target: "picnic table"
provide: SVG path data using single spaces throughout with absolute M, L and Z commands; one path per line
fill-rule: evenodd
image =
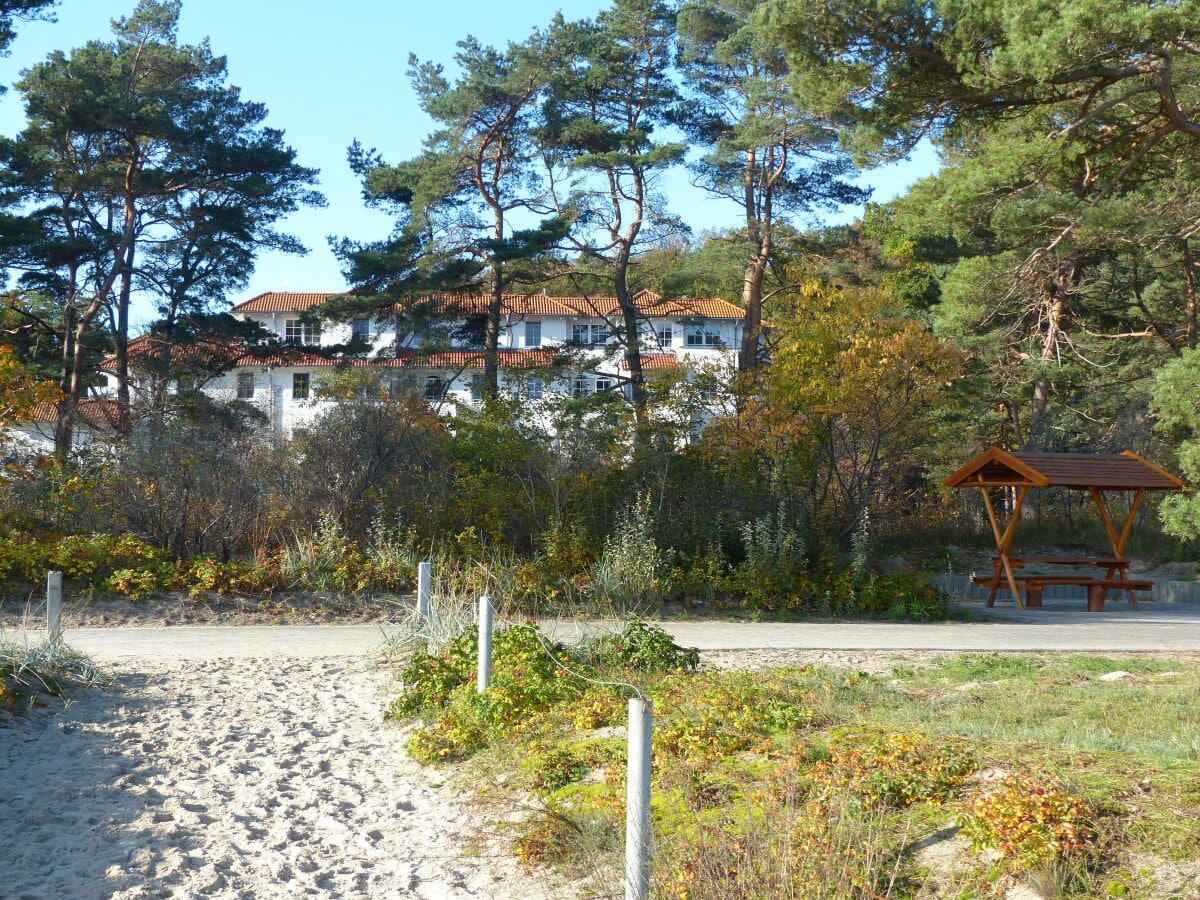
M 1134 591 L 1151 591 L 1154 581 L 1145 579 L 1131 579 L 1128 574 L 1129 560 L 1121 557 L 1099 556 L 1016 557 L 1009 555 L 1007 561 L 1012 570 L 1025 569 L 1027 565 L 1051 565 L 1105 570 L 1103 577 L 1097 577 L 1085 571 L 1068 574 L 1053 574 L 1041 572 L 1022 572 L 1013 576 L 1017 588 L 1024 591 L 1024 606 L 1041 608 L 1044 588 L 1049 585 L 1074 585 L 1086 587 L 1088 591 L 1087 607 L 1089 611 L 1101 611 L 1110 590 L 1125 590 L 1132 609 L 1140 609 Z M 977 576 L 973 578 L 975 584 L 989 588 L 988 607 L 993 607 L 999 589 L 1011 590 L 1004 568 L 1005 559 L 992 557 L 993 571 L 990 576 Z
M 987 606 L 993 606 L 998 589 L 1006 588 L 1019 607 L 1040 606 L 1045 584 L 1074 584 L 1088 588 L 1088 611 L 1100 611 L 1109 590 L 1126 590 L 1133 610 L 1139 608 L 1133 591 L 1151 589 L 1152 581 L 1129 578 L 1124 550 L 1147 489 L 1180 490 L 1183 482 L 1128 450 L 1120 454 L 1012 453 L 993 447 L 973 459 L 946 479 L 947 486 L 980 488 L 997 547 L 991 576 L 975 576 L 974 583 L 990 588 Z M 1023 505 L 1031 489 L 1054 486 L 1085 490 L 1091 495 L 1110 542 L 1111 555 L 1064 557 L 1013 556 L 1011 552 Z M 1133 491 L 1125 521 L 1118 532 L 1107 507 L 1105 493 L 1111 491 Z M 1046 575 L 1022 571 L 1028 564 L 1061 565 L 1103 570 L 1103 578 L 1084 572 L 1066 575 Z M 1006 491 L 1012 502 L 1008 523 L 1003 526 L 992 495 L 993 491 Z

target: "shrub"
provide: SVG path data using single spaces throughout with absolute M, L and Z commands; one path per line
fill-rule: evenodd
M 141 597 L 159 588 L 168 580 L 172 569 L 164 553 L 131 534 L 113 534 L 74 535 L 40 540 L 30 540 L 17 537 L 0 538 L 0 583 L 38 584 L 42 582 L 49 571 L 62 571 L 65 580 L 79 587 L 88 587 Z
M 1068 795 L 1047 772 L 1018 772 L 1004 778 L 995 790 L 980 795 L 964 812 L 964 833 L 970 838 L 975 849 L 991 848 L 1010 858 L 1021 868 L 1031 868 L 1045 862 L 1078 853 L 1089 846 L 1093 835 L 1087 824 L 1088 808 L 1082 799 Z
M 693 648 L 680 648 L 662 628 L 639 621 L 634 621 L 627 624 L 620 633 L 602 636 L 587 646 L 586 651 L 594 664 L 649 673 L 661 673 L 678 670 L 695 670 L 699 663 L 699 653 Z
M 618 515 L 616 526 L 608 538 L 593 577 L 593 590 L 598 597 L 623 607 L 648 602 L 657 598 L 657 577 L 662 564 L 661 555 L 653 538 L 649 495 L 645 495 Z
M 569 675 L 550 657 L 535 626 L 519 626 L 497 631 L 493 639 L 492 676 L 488 690 L 480 695 L 476 689 L 478 631 L 471 627 L 434 656 L 417 650 L 400 674 L 405 688 L 384 716 L 395 719 L 423 713 L 433 720 L 414 734 L 408 746 L 415 759 L 425 762 L 457 760 L 470 755 L 506 734 L 534 726 L 552 705 L 582 696 L 586 683 Z M 565 648 L 557 647 L 557 652 L 565 655 Z
M 897 621 L 930 621 L 948 618 L 950 611 L 950 600 L 946 594 L 924 577 L 910 569 L 903 568 L 894 572 L 875 576 L 871 581 L 855 591 L 853 606 L 855 611 L 876 615 L 882 615 Z
M 864 730 L 843 732 L 835 738 L 828 750 L 828 758 L 817 762 L 803 774 L 795 765 L 792 770 L 820 789 L 851 792 L 870 806 L 906 807 L 918 802 L 938 804 L 953 800 L 958 789 L 977 767 L 973 757 L 957 742 L 945 739 L 935 742 L 919 732 L 886 732 Z

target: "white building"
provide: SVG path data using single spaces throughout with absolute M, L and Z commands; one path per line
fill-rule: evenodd
M 27 456 L 43 456 L 53 454 L 55 447 L 55 433 L 58 415 L 57 404 L 48 402 L 39 402 L 30 410 L 26 420 L 0 429 L 0 460 L 16 459 Z M 76 448 L 96 442 L 104 443 L 117 432 L 118 410 L 115 401 L 99 398 L 87 398 L 80 402 L 73 438 Z
M 435 295 L 338 322 L 307 322 L 302 316 L 338 294 L 266 292 L 231 308 L 234 317 L 259 323 L 283 345 L 266 353 L 222 347 L 234 365 L 200 386 L 213 398 L 247 401 L 265 412 L 274 432 L 289 437 L 308 426 L 331 401 L 319 398 L 320 379 L 340 366 L 367 367 L 384 373 L 394 385 L 419 391 L 440 411 L 454 416 L 462 404 L 474 404 L 482 398 L 484 355 L 480 347 L 487 299 L 474 295 Z M 551 297 L 544 295 L 508 295 L 504 298 L 499 348 L 500 388 L 532 400 L 626 390 L 628 381 L 623 348 L 613 337 L 622 319 L 615 297 Z M 723 300 L 667 300 L 645 290 L 634 297 L 642 316 L 642 364 L 647 374 L 673 369 L 733 369 L 742 335 L 743 310 Z M 153 350 L 144 338 L 131 344 L 131 359 Z M 321 353 L 352 343 L 361 350 L 351 355 Z M 116 379 L 109 373 L 110 390 Z

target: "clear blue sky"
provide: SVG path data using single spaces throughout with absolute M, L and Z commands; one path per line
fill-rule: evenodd
M 192 44 L 208 36 L 215 53 L 227 56 L 230 81 L 241 88 L 244 99 L 264 103 L 269 110 L 268 125 L 282 129 L 302 164 L 320 169 L 320 186 L 330 202 L 325 209 L 299 212 L 285 223 L 284 229 L 300 237 L 311 251 L 304 257 L 262 254 L 247 290 L 229 298 L 233 303 L 267 290 L 334 291 L 347 287 L 325 237 L 331 235 L 373 240 L 387 234 L 393 221 L 362 206 L 359 184 L 346 165 L 346 147 L 356 138 L 394 162 L 416 155 L 429 128 L 405 76 L 410 51 L 427 60 L 450 62 L 457 41 L 470 34 L 494 46 L 524 39 L 535 27 L 545 27 L 559 9 L 569 19 L 591 17 L 609 4 L 604 0 L 344 0 L 330 4 L 301 0 L 184 0 L 179 40 Z M 69 50 L 94 39 L 111 40 L 110 20 L 130 14 L 137 0 L 59 0 L 54 23 L 20 23 L 10 58 L 0 59 L 0 82 L 11 88 L 21 70 L 44 59 L 52 50 Z M 673 210 L 683 215 L 696 232 L 737 225 L 736 209 L 691 188 L 680 172 L 665 185 Z M 933 151 L 924 151 L 911 162 L 864 174 L 860 183 L 876 186 L 875 200 L 890 198 L 936 166 Z M 20 97 L 11 90 L 0 99 L 0 134 L 13 135 L 24 126 Z M 839 220 L 852 219 L 856 211 L 849 209 Z

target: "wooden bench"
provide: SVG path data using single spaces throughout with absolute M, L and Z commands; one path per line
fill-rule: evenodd
M 1025 590 L 1025 606 L 1041 608 L 1043 588 L 1049 584 L 1079 585 L 1088 589 L 1087 611 L 1101 611 L 1109 589 L 1125 590 L 1129 597 L 1131 608 L 1140 609 L 1133 591 L 1151 591 L 1154 584 L 1153 580 L 1120 578 L 1098 578 L 1070 575 L 1022 575 L 1014 578 L 1018 588 Z M 975 576 L 971 579 L 976 585 L 988 588 L 991 592 L 987 605 L 992 607 L 997 588 L 1011 589 L 1006 577 L 1000 576 Z
M 1101 611 L 1109 589 L 1123 590 L 1127 592 L 1131 608 L 1136 610 L 1140 608 L 1133 592 L 1138 591 L 1151 591 L 1154 584 L 1153 580 L 1120 578 L 1122 579 L 1092 579 L 1087 586 L 1088 595 L 1087 604 L 1088 611 Z

